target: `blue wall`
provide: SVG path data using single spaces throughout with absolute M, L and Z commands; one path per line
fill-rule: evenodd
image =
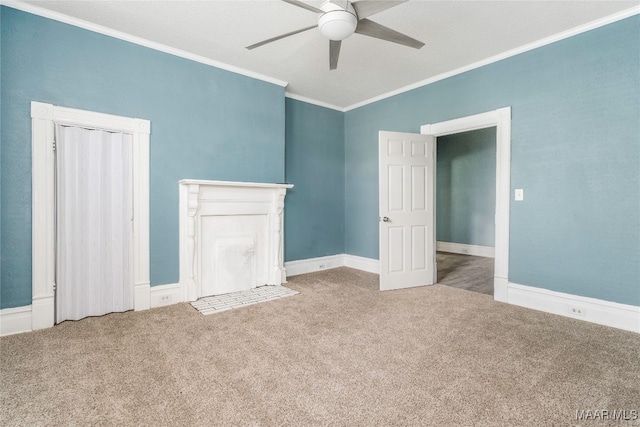
M 287 98 L 286 103 L 286 156 L 285 160 L 286 180 L 296 186 L 286 195 L 285 228 L 285 260 L 290 261 L 344 253 L 344 113 Z
M 40 17 L 2 6 L 0 10 L 2 71 L 0 84 L 2 121 L 1 138 L 1 250 L 2 255 L 0 296 L 2 308 L 31 304 L 31 135 L 30 100 L 74 108 L 151 120 L 150 165 L 150 263 L 152 285 L 178 282 L 178 180 L 185 178 L 267 182 L 284 182 L 285 119 L 284 88 Z
M 379 130 L 419 132 L 419 126 L 512 106 L 512 141 L 511 188 L 524 188 L 525 201 L 511 203 L 509 278 L 511 282 L 627 304 L 640 305 L 640 16 L 630 18 L 347 112 L 345 119 L 345 193 L 346 253 L 378 259 L 378 170 L 377 147 Z
M 495 234 L 496 137 L 496 127 L 437 137 L 436 220 L 436 236 L 437 241 L 494 247 Z
M 70 107 L 152 120 L 151 149 L 151 284 L 172 283 L 178 281 L 178 179 L 189 178 L 293 183 L 297 187 L 287 196 L 285 222 L 287 261 L 345 252 L 378 259 L 378 170 L 377 143 L 379 130 L 418 132 L 421 125 L 512 106 L 512 188 L 525 188 L 525 201 L 511 204 L 510 280 L 516 283 L 640 306 L 640 41 L 640 20 L 637 16 L 344 113 L 284 98 L 284 88 L 1 6 L 0 134 L 0 254 L 0 308 L 31 304 L 31 159 L 30 100 Z

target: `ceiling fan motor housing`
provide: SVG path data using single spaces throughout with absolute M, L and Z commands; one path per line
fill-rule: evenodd
M 355 10 L 350 2 L 346 2 L 346 8 L 343 8 L 336 4 L 326 0 L 319 8 L 325 12 L 319 17 L 318 26 L 323 35 L 331 40 L 337 41 L 345 39 L 354 33 L 357 26 L 358 20 Z

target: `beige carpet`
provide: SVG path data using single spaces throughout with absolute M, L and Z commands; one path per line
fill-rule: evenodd
M 640 399 L 640 335 L 495 302 L 489 296 L 443 286 L 377 292 L 377 276 L 344 268 L 290 278 L 288 286 L 301 294 L 204 317 L 187 303 L 141 312 L 131 312 L 65 323 L 47 330 L 6 337 L 0 339 L 1 401 L 0 424 L 6 426 L 107 425 L 201 426 L 216 425 L 306 426 L 317 425 L 354 426 L 501 426 L 640 425 L 640 421 L 576 421 L 576 410 L 638 410 Z

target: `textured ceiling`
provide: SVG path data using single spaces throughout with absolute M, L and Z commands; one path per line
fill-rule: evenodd
M 286 82 L 288 94 L 344 109 L 408 86 L 564 32 L 638 6 L 640 1 L 436 1 L 411 0 L 368 18 L 426 43 L 425 47 L 419 50 L 356 34 L 343 42 L 337 71 L 329 71 L 329 43 L 316 28 L 249 51 L 245 46 L 316 23 L 318 15 L 278 0 L 224 1 L 101 1 L 75 0 L 71 1 L 37 1 L 19 2 L 26 8 L 32 5 L 216 61 Z M 317 8 L 321 1 L 305 1 Z

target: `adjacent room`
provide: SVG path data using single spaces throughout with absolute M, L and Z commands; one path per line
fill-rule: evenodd
M 414 425 L 419 426 L 640 425 L 640 1 L 513 1 L 495 2 L 250 0 L 240 1 L 10 1 L 0 7 L 0 425 L 48 425 Z
M 493 296 L 494 259 L 496 172 L 496 127 L 482 129 L 443 136 L 437 139 L 436 182 L 436 224 L 438 283 Z

